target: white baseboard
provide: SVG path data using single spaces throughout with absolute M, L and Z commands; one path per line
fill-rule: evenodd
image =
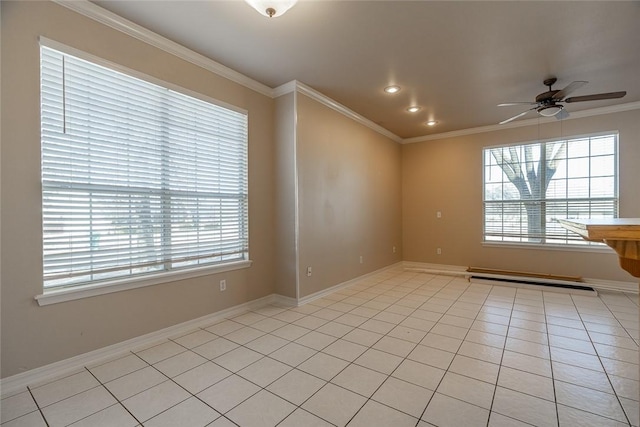
M 44 382 L 51 379 L 69 374 L 88 365 L 94 365 L 130 350 L 146 346 L 162 340 L 181 335 L 199 327 L 208 325 L 222 319 L 270 304 L 291 305 L 282 303 L 287 297 L 273 294 L 268 296 L 237 305 L 220 311 L 134 338 L 47 365 L 8 377 L 0 379 L 0 393 L 3 398 L 25 390 L 28 385 Z
M 432 274 L 462 276 L 466 277 L 470 274 L 466 271 L 468 266 L 460 266 L 439 264 L 423 263 L 419 262 L 403 261 L 403 266 L 406 271 L 427 273 Z
M 299 300 L 282 295 L 274 294 L 231 307 L 223 310 L 153 332 L 105 347 L 8 377 L 0 379 L 0 394 L 3 398 L 25 390 L 27 386 L 43 382 L 72 373 L 89 365 L 95 365 L 133 349 L 140 348 L 168 338 L 181 335 L 199 327 L 204 326 L 249 310 L 256 309 L 269 304 L 273 304 L 294 308 L 356 283 L 360 280 L 389 269 L 403 265 L 401 262 L 375 271 L 313 294 Z
M 295 307 L 299 306 L 297 298 L 289 297 L 277 294 L 273 294 L 274 299 L 273 303 L 287 307 Z
M 616 291 L 621 292 L 639 294 L 639 283 L 620 281 L 612 281 L 599 279 L 589 278 L 584 278 L 583 282 L 589 286 L 601 291 Z
M 355 284 L 362 280 L 388 270 L 399 267 L 404 266 L 402 261 L 382 268 L 366 274 L 335 285 L 301 298 L 297 299 L 297 306 L 300 306 L 321 298 L 336 291 L 347 287 Z
M 467 267 L 437 264 L 433 264 L 403 261 L 396 263 L 372 272 L 341 283 L 299 299 L 273 294 L 219 311 L 202 317 L 185 322 L 83 354 L 8 377 L 0 380 L 0 394 L 3 398 L 25 390 L 28 385 L 39 383 L 74 372 L 88 365 L 94 365 L 130 350 L 152 344 L 156 342 L 183 334 L 197 328 L 249 310 L 256 309 L 269 304 L 275 304 L 288 307 L 295 307 L 303 305 L 339 290 L 355 284 L 362 280 L 388 270 L 400 267 L 408 271 L 412 271 L 443 275 L 468 276 Z M 610 281 L 596 279 L 585 279 L 584 283 L 599 290 L 607 290 L 634 293 L 638 293 L 638 283 Z
M 418 262 L 404 261 L 403 264 L 405 270 L 410 271 L 444 275 L 452 275 L 470 277 L 470 273 L 466 271 L 467 267 L 451 265 L 423 263 Z M 639 294 L 639 284 L 634 282 L 615 281 L 591 278 L 583 278 L 583 284 L 591 287 L 599 291 L 613 291 Z M 508 284 L 504 284 L 501 286 L 508 286 Z

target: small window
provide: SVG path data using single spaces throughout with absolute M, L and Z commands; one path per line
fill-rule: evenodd
M 618 181 L 617 176 L 618 134 L 607 134 L 489 148 L 483 149 L 484 179 L 484 241 L 489 242 L 512 242 L 532 244 L 549 244 L 554 245 L 589 244 L 573 233 L 567 231 L 558 224 L 557 219 L 617 218 L 618 214 Z
M 43 270 L 45 290 L 103 282 L 248 259 L 247 135 L 247 115 L 131 76 L 50 48 L 41 46 L 41 111 L 43 242 Z

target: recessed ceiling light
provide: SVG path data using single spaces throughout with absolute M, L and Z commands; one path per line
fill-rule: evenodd
M 401 88 L 400 87 L 396 85 L 392 85 L 385 88 L 384 91 L 389 94 L 394 94 L 399 92 Z
M 412 106 L 407 108 L 407 111 L 411 113 L 415 113 L 421 110 L 421 107 L 417 106 Z
M 434 120 L 430 120 L 424 123 L 428 126 L 434 126 L 439 123 L 438 121 Z

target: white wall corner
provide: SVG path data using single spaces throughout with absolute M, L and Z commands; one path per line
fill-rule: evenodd
M 297 305 L 300 306 L 321 298 L 334 292 L 339 290 L 356 284 L 360 281 L 385 271 L 403 266 L 403 262 L 398 262 L 366 274 L 357 277 L 322 290 L 301 298 L 297 299 Z
M 378 133 L 392 140 L 397 143 L 401 143 L 403 139 L 388 130 L 332 99 L 318 91 L 296 80 L 296 91 L 303 94 L 332 109 L 344 115 Z
M 277 294 L 272 295 L 274 298 L 272 303 L 278 305 L 280 305 L 286 307 L 297 307 L 300 305 L 297 299 L 292 297 L 289 297 Z
M 297 90 L 298 82 L 297 80 L 292 80 L 273 89 L 272 93 L 272 97 L 275 98 L 279 97 L 286 94 L 293 93 Z

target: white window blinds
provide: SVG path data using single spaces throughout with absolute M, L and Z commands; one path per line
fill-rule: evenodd
M 44 288 L 76 285 L 131 276 L 247 259 L 248 246 L 247 155 L 247 115 L 130 76 L 52 49 L 41 46 L 41 104 Z
M 562 228 L 556 219 L 616 218 L 618 214 L 618 181 L 617 160 L 618 134 L 589 135 L 558 140 L 489 148 L 484 148 L 484 241 L 492 241 L 563 245 L 570 244 L 585 245 L 590 244 L 579 236 Z

